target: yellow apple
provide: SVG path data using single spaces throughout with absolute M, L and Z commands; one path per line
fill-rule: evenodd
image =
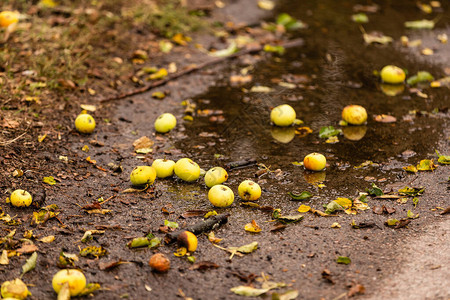
M 320 171 L 324 169 L 326 165 L 326 160 L 325 156 L 319 153 L 311 153 L 311 154 L 306 155 L 303 162 L 306 169 L 313 171 Z
M 256 183 L 250 180 L 245 180 L 239 185 L 238 189 L 238 193 L 241 199 L 248 201 L 254 201 L 260 198 L 261 194 L 261 190 L 260 186 Z
M 344 126 L 342 129 L 345 138 L 346 138 L 353 141 L 357 141 L 362 139 L 365 135 L 367 131 L 367 127 L 365 126 Z
M 194 252 L 197 248 L 198 244 L 198 240 L 196 236 L 196 235 L 189 231 L 184 231 L 178 235 L 177 240 L 179 246 L 184 247 L 186 248 L 188 252 Z
M 86 286 L 86 279 L 83 273 L 76 269 L 66 269 L 58 271 L 53 277 L 52 282 L 53 289 L 58 294 L 63 284 L 67 282 L 69 285 L 70 295 L 75 296 L 79 294 Z
M 21 189 L 17 189 L 11 193 L 10 200 L 12 205 L 18 207 L 29 207 L 32 202 L 32 197 L 29 192 L 26 191 Z
M 208 194 L 208 198 L 209 200 L 214 206 L 219 207 L 225 207 L 229 206 L 233 203 L 234 199 L 234 194 L 232 190 L 228 187 L 223 185 L 215 185 L 209 190 Z
M 293 127 L 279 127 L 273 126 L 271 129 L 271 134 L 274 139 L 281 143 L 288 143 L 294 139 L 295 135 L 295 128 Z
M 349 105 L 344 108 L 342 112 L 342 116 L 343 120 L 352 125 L 360 125 L 364 124 L 367 120 L 367 113 L 364 107 L 363 107 L 359 105 Z
M 18 22 L 19 18 L 19 13 L 15 11 L 4 11 L 0 12 L 0 27 L 6 27 L 10 26 L 10 25 Z
M 166 133 L 170 131 L 175 127 L 177 122 L 175 116 L 169 113 L 164 113 L 157 118 L 154 124 L 155 128 L 156 131 L 160 133 Z
M 221 167 L 214 167 L 207 171 L 204 178 L 206 186 L 210 188 L 215 185 L 221 184 L 227 180 L 228 179 L 228 175 L 225 169 Z
M 21 300 L 24 299 L 30 294 L 26 285 L 21 279 L 17 278 L 16 279 L 9 281 L 5 281 L 1 286 L 1 294 L 3 298 L 9 298 Z
M 77 130 L 81 133 L 92 133 L 96 127 L 96 123 L 94 119 L 91 115 L 85 113 L 81 113 L 83 114 L 78 115 L 75 121 L 75 126 Z
M 159 178 L 164 178 L 172 176 L 174 173 L 174 167 L 175 163 L 173 160 L 161 159 L 157 159 L 153 161 L 152 166 L 156 171 L 156 176 Z
M 406 77 L 406 75 L 404 71 L 400 68 L 396 66 L 392 65 L 388 65 L 384 67 L 383 68 L 380 73 L 381 79 L 383 82 L 392 84 L 396 84 L 403 83 Z
M 270 115 L 271 123 L 272 121 L 275 125 L 285 127 L 283 126 L 288 126 L 292 125 L 296 118 L 296 113 L 294 109 L 289 105 L 288 104 L 284 104 L 278 106 L 273 109 L 272 110 Z
M 181 179 L 185 181 L 190 182 L 194 181 L 198 179 L 200 175 L 200 169 L 199 165 L 190 159 L 188 158 L 182 158 L 175 163 L 174 168 L 174 173 Z
M 130 180 L 133 185 L 137 186 L 149 184 L 153 184 L 153 183 L 156 178 L 156 171 L 153 167 L 149 166 L 136 166 L 132 171 L 130 175 Z

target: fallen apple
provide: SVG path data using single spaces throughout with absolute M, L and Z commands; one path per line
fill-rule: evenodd
M 353 141 L 357 141 L 362 139 L 365 135 L 367 131 L 367 127 L 365 126 L 344 126 L 342 129 L 345 138 L 346 138 Z
M 9 281 L 5 281 L 1 286 L 1 294 L 2 298 L 11 298 L 20 300 L 25 299 L 30 294 L 26 285 L 21 279 L 17 278 L 16 279 Z
M 233 203 L 234 199 L 234 194 L 232 190 L 228 187 L 223 185 L 215 185 L 209 190 L 208 194 L 208 198 L 209 200 L 214 206 L 219 207 L 227 207 L 231 205 Z
M 199 165 L 190 159 L 188 158 L 182 158 L 175 163 L 174 168 L 174 173 L 181 179 L 185 181 L 190 182 L 194 181 L 198 179 L 200 175 L 200 169 Z
M 363 107 L 359 105 L 349 105 L 344 108 L 342 112 L 342 116 L 343 120 L 352 125 L 360 125 L 364 124 L 367 120 L 367 113 L 364 107 Z
M 221 184 L 227 180 L 228 178 L 228 174 L 224 168 L 220 167 L 214 167 L 207 171 L 204 178 L 206 186 L 210 188 L 215 185 Z
M 164 254 L 160 253 L 156 253 L 150 258 L 149 263 L 149 264 L 152 269 L 153 270 L 157 272 L 167 272 L 170 268 L 170 261 Z
M 16 207 L 27 207 L 31 205 L 32 201 L 32 197 L 30 193 L 26 191 L 21 189 L 17 189 L 11 193 L 10 200 L 12 205 Z
M 18 22 L 19 20 L 19 13 L 15 11 L 4 11 L 0 12 L 0 27 L 6 27 L 10 26 L 10 25 Z
M 324 169 L 326 165 L 326 160 L 325 156 L 319 153 L 311 153 L 307 155 L 306 155 L 303 161 L 304 167 L 309 170 L 314 171 L 320 171 Z
M 172 176 L 174 173 L 174 167 L 175 163 L 173 160 L 161 159 L 157 159 L 153 161 L 152 166 L 155 170 L 156 172 L 156 176 L 159 178 L 164 178 Z
M 54 275 L 52 280 L 52 284 L 54 291 L 58 294 L 61 289 L 63 284 L 67 282 L 69 285 L 70 295 L 75 296 L 79 294 L 86 286 L 86 279 L 83 273 L 76 269 L 65 269 L 59 271 Z
M 152 184 L 156 178 L 156 171 L 153 167 L 149 166 L 136 166 L 132 171 L 130 175 L 130 179 L 131 183 L 135 186 L 139 186 L 143 185 Z
M 75 121 L 75 127 L 80 133 L 84 133 L 88 134 L 93 132 L 96 126 L 96 122 L 92 116 L 86 113 L 81 113 L 83 114 L 78 115 Z
M 170 131 L 175 127 L 177 122 L 175 116 L 169 113 L 164 113 L 157 118 L 154 124 L 155 128 L 156 131 L 160 133 L 166 133 Z
M 198 241 L 196 235 L 189 231 L 184 231 L 178 235 L 177 240 L 179 246 L 184 247 L 186 248 L 188 252 L 193 252 L 197 249 Z
M 261 190 L 260 185 L 250 180 L 243 180 L 245 181 L 241 182 L 238 188 L 238 193 L 241 199 L 248 201 L 254 201 L 260 198 L 261 194 Z
M 381 79 L 383 82 L 392 84 L 396 84 L 403 83 L 406 77 L 404 70 L 396 66 L 392 65 L 388 65 L 384 67 L 383 67 L 380 73 Z
M 272 126 L 271 130 L 271 134 L 274 139 L 281 143 L 288 143 L 294 139 L 295 135 L 295 128 L 293 127 L 282 127 Z
M 289 105 L 288 104 L 284 104 L 278 106 L 273 109 L 272 110 L 270 115 L 271 123 L 272 121 L 275 125 L 285 127 L 283 126 L 288 126 L 292 125 L 296 118 L 296 113 L 294 109 Z

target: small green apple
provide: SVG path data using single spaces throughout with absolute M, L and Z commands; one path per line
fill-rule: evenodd
M 344 108 L 342 112 L 342 116 L 343 120 L 347 122 L 349 124 L 356 125 L 360 125 L 364 124 L 367 120 L 367 113 L 364 107 L 363 107 L 359 105 L 349 105 Z
M 404 70 L 396 66 L 392 65 L 388 65 L 384 67 L 383 67 L 380 73 L 381 79 L 383 82 L 392 84 L 396 84 L 403 83 L 406 77 Z
M 271 123 L 272 121 L 275 125 L 285 127 L 283 126 L 288 126 L 292 125 L 296 118 L 296 113 L 294 109 L 289 105 L 288 104 L 284 104 L 278 106 L 273 109 L 272 110 L 270 115 Z
M 324 169 L 326 165 L 326 160 L 325 156 L 319 153 L 313 153 L 306 155 L 303 161 L 304 165 L 305 168 L 312 171 L 320 171 Z
M 361 140 L 365 135 L 367 131 L 367 127 L 365 126 L 344 126 L 342 129 L 345 138 L 346 138 L 349 140 L 356 141 Z
M 219 207 L 227 207 L 231 205 L 233 203 L 234 199 L 234 194 L 232 190 L 228 187 L 224 185 L 215 185 L 209 190 L 208 194 L 208 198 L 209 200 L 214 206 Z
M 56 293 L 59 293 L 64 283 L 68 282 L 69 286 L 70 294 L 71 296 L 75 296 L 79 294 L 86 286 L 86 279 L 83 273 L 76 269 L 65 269 L 59 271 L 53 276 L 52 283 L 53 288 Z
M 2 298 L 10 298 L 19 300 L 26 299 L 26 297 L 30 294 L 26 285 L 21 279 L 17 278 L 16 279 L 9 281 L 5 281 L 1 286 L 1 292 Z
M 248 201 L 254 201 L 260 198 L 261 194 L 261 190 L 260 185 L 250 180 L 243 180 L 245 181 L 241 182 L 238 188 L 238 193 L 241 199 Z
M 282 127 L 272 126 L 271 130 L 271 134 L 274 139 L 281 143 L 288 143 L 294 139 L 295 135 L 295 128 L 293 127 Z
M 156 171 L 156 176 L 159 178 L 164 178 L 172 176 L 174 173 L 174 167 L 175 163 L 173 160 L 161 159 L 157 159 L 153 161 L 152 166 Z
M 81 113 L 83 114 L 78 115 L 75 121 L 75 126 L 77 130 L 81 133 L 92 133 L 96 127 L 96 123 L 93 117 L 90 115 L 86 113 Z
M 175 116 L 169 113 L 164 113 L 157 118 L 154 124 L 155 128 L 156 131 L 160 133 L 166 133 L 170 131 L 175 127 L 177 122 Z
M 174 168 L 174 173 L 181 179 L 185 181 L 190 182 L 194 181 L 198 179 L 200 175 L 200 169 L 199 165 L 190 159 L 188 158 L 182 158 L 175 163 Z
M 221 167 L 214 167 L 207 171 L 204 178 L 206 186 L 210 188 L 215 185 L 221 184 L 227 180 L 228 179 L 228 175 L 225 169 Z
M 10 200 L 12 205 L 16 207 L 27 207 L 31 205 L 32 201 L 32 197 L 30 193 L 26 191 L 21 189 L 17 189 L 11 193 Z
M 149 184 L 153 184 L 153 183 L 156 178 L 156 171 L 153 167 L 149 166 L 136 166 L 132 171 L 130 175 L 130 180 L 133 185 L 137 186 Z

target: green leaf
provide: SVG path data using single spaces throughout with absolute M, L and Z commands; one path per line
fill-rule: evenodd
M 422 171 L 432 171 L 437 167 L 434 164 L 433 160 L 425 159 L 423 160 L 421 160 L 417 166 L 417 170 Z
M 370 194 L 368 195 L 375 196 L 380 196 L 384 194 L 382 190 L 373 183 L 372 184 L 372 188 L 370 189 L 366 189 L 366 191 Z
M 325 212 L 327 214 L 331 214 L 337 210 L 344 210 L 344 208 L 339 204 L 336 201 L 332 201 L 326 205 L 326 209 Z
M 343 256 L 339 256 L 336 261 L 339 264 L 343 264 L 347 265 L 351 263 L 351 259 L 348 257 Z
M 272 53 L 276 53 L 280 55 L 283 55 L 285 52 L 285 48 L 282 46 L 275 46 L 267 44 L 266 44 L 263 49 L 266 52 Z
M 209 52 L 209 55 L 216 57 L 226 57 L 231 55 L 237 52 L 239 49 L 235 41 L 232 41 L 229 46 L 228 48 L 220 50 L 213 52 Z
M 286 28 L 285 29 L 290 31 L 293 30 L 302 29 L 307 27 L 307 25 L 301 21 L 296 19 L 292 17 L 288 14 L 287 13 L 283 13 L 279 15 L 278 16 L 276 22 L 278 25 L 282 25 Z
M 406 166 L 401 169 L 405 170 L 407 172 L 414 173 L 418 172 L 417 168 L 415 167 L 417 166 L 409 165 L 411 166 Z
M 422 194 L 425 190 L 425 188 L 419 187 L 420 188 L 414 187 L 408 187 L 406 186 L 398 191 L 398 193 L 402 195 L 406 195 L 415 197 Z
M 433 20 L 421 19 L 423 20 L 408 21 L 404 23 L 405 27 L 409 29 L 433 29 L 435 25 L 435 21 Z
M 274 209 L 272 213 L 272 219 L 278 219 L 281 215 L 281 209 Z
M 88 283 L 84 289 L 78 294 L 77 293 L 77 297 L 86 296 L 93 293 L 94 292 L 100 289 L 101 289 L 101 285 L 98 283 Z
M 414 205 L 415 208 L 417 206 L 419 202 L 419 198 L 418 197 L 414 197 L 412 200 L 412 201 Z
M 390 227 L 395 226 L 400 222 L 400 221 L 396 219 L 388 219 L 386 222 L 387 227 L 388 226 L 392 226 Z
M 156 238 L 152 238 L 150 241 L 150 244 L 147 246 L 152 249 L 158 247 L 161 243 L 161 239 L 157 237 L 154 237 Z
M 242 246 L 235 248 L 236 247 L 231 247 L 229 248 L 237 251 L 239 251 L 238 252 L 246 254 L 254 252 L 258 247 L 258 242 L 252 242 L 252 243 Z
M 43 182 L 48 184 L 51 185 L 55 185 L 56 183 L 56 182 L 53 176 L 48 176 L 50 177 L 45 177 L 43 178 Z
M 448 155 L 443 155 L 439 154 L 439 153 L 436 149 L 436 152 L 439 158 L 438 159 L 438 163 L 443 164 L 450 164 L 450 156 Z
M 258 289 L 247 286 L 238 286 L 230 289 L 230 291 L 238 295 L 250 297 L 257 297 L 264 294 L 270 290 L 271 289 Z
M 33 252 L 33 254 L 27 259 L 25 264 L 22 267 L 22 272 L 21 277 L 26 273 L 34 269 L 36 265 L 37 256 L 37 252 Z
M 146 237 L 137 237 L 139 238 L 135 238 L 126 245 L 130 248 L 136 248 L 149 246 L 151 240 Z
M 303 215 L 299 214 L 296 215 L 280 216 L 275 220 L 282 222 L 281 223 L 287 224 L 294 223 L 301 221 L 304 217 Z
M 307 191 L 304 191 L 299 194 L 296 194 L 292 192 L 288 192 L 288 195 L 294 200 L 304 200 L 308 199 L 312 197 L 312 193 L 311 193 Z
M 179 227 L 178 223 L 169 221 L 168 220 L 164 220 L 164 226 L 166 226 L 170 228 L 175 229 Z
M 338 135 L 339 134 L 343 131 L 339 129 L 336 129 L 332 126 L 325 126 L 320 128 L 319 135 L 320 138 L 327 138 Z
M 357 23 L 368 23 L 369 21 L 369 20 L 368 16 L 364 13 L 360 13 L 352 15 L 352 20 Z
M 416 214 L 416 215 L 410 210 L 408 210 L 407 213 L 407 218 L 411 219 L 415 219 L 419 217 L 419 214 Z
M 417 74 L 412 76 L 407 79 L 407 84 L 411 86 L 418 84 L 416 83 L 425 82 L 430 82 L 434 80 L 434 78 L 429 72 L 425 71 L 419 71 Z

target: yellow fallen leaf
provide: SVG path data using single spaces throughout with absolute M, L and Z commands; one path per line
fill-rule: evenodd
M 351 207 L 352 206 L 352 202 L 351 200 L 347 198 L 342 198 L 340 197 L 335 200 L 334 201 L 340 205 L 345 209 L 347 209 Z
M 311 207 L 306 205 L 300 205 L 299 209 L 298 207 L 298 212 L 303 213 L 310 211 Z
M 45 135 L 39 135 L 38 137 L 38 141 L 39 143 L 43 142 L 43 141 L 47 136 L 47 134 L 43 134 Z
M 261 228 L 260 227 L 256 222 L 255 220 L 252 220 L 251 223 L 246 224 L 245 226 L 245 230 L 247 231 L 256 233 L 261 232 Z
M 94 105 L 84 104 L 80 104 L 80 106 L 83 110 L 87 111 L 91 111 L 92 112 L 96 111 L 96 106 Z
M 341 226 L 338 222 L 334 222 L 331 226 L 331 228 L 341 228 Z
M 55 236 L 51 235 L 49 236 L 47 236 L 40 239 L 38 241 L 45 243 L 50 243 L 54 241 L 55 240 Z

